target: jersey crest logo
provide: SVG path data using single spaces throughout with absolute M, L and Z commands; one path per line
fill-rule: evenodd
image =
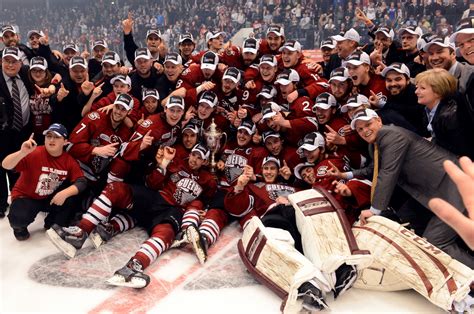
M 233 183 L 243 172 L 243 167 L 248 164 L 247 163 L 247 158 L 244 157 L 236 154 L 229 155 L 225 163 L 225 168 L 224 172 L 227 180 L 229 183 Z
M 286 197 L 291 194 L 295 193 L 295 189 L 292 187 L 286 185 L 278 184 L 267 184 L 265 187 L 267 192 L 270 199 L 275 200 L 280 196 Z
M 194 180 L 190 178 L 183 178 L 177 182 L 176 186 L 176 190 L 173 196 L 177 202 L 181 205 L 185 205 L 199 197 L 203 190 L 201 186 Z

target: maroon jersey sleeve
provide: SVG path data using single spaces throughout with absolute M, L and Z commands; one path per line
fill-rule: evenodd
M 239 69 L 243 68 L 242 67 L 241 56 L 241 52 L 239 47 L 232 45 L 230 48 L 226 49 L 219 53 L 219 63 L 223 63 L 229 67 L 235 67 Z
M 320 94 L 324 92 L 328 92 L 329 85 L 325 79 L 321 77 L 315 72 L 309 69 L 307 65 L 302 63 L 295 69 L 300 76 L 300 84 L 302 84 L 304 88 L 308 93 L 308 97 L 312 99 L 316 98 Z
M 101 108 L 111 104 L 114 102 L 115 98 L 115 94 L 116 93 L 112 92 L 107 95 L 99 99 L 92 104 L 90 112 L 95 111 L 96 111 Z
M 370 204 L 371 182 L 367 180 L 354 179 L 347 181 L 346 185 L 348 186 L 352 193 L 353 198 L 355 202 L 355 207 L 360 208 L 369 208 Z
M 238 217 L 242 217 L 246 215 L 251 212 L 254 212 L 254 216 L 256 213 L 254 210 L 254 197 L 249 194 L 249 189 L 247 185 L 241 193 L 235 193 L 232 189 L 225 197 L 224 201 L 224 205 L 228 212 L 232 215 Z
M 79 124 L 75 127 L 70 136 L 69 140 L 72 145 L 69 150 L 69 153 L 75 158 L 82 162 L 87 163 L 91 159 L 94 146 L 90 142 L 93 137 L 96 130 L 103 124 L 107 123 L 105 114 L 101 114 L 97 112 L 91 112 L 84 117 Z
M 305 118 L 300 118 L 289 120 L 292 129 L 287 130 L 285 133 L 286 144 L 293 146 L 298 146 L 298 141 L 304 137 L 308 133 L 318 131 L 318 124 L 316 118 L 312 117 L 303 117 Z
M 189 68 L 185 69 L 181 74 L 176 86 L 176 89 L 183 87 L 187 90 L 193 88 L 197 85 L 201 83 L 200 75 L 201 71 L 200 66 L 199 64 L 192 64 Z

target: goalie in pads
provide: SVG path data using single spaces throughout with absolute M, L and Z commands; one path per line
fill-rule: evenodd
M 385 291 L 394 291 L 408 289 L 414 289 L 434 304 L 447 311 L 453 310 L 460 312 L 469 311 L 470 305 L 474 304 L 474 300 L 469 294 L 471 285 L 474 281 L 474 270 L 457 261 L 427 241 L 395 222 L 380 216 L 373 216 L 368 219 L 368 223 L 362 226 L 357 224 L 352 228 L 359 246 L 370 251 L 374 259 L 374 263 L 359 272 L 359 277 L 354 286 L 358 288 Z
M 356 266 L 365 267 L 373 263 L 368 251 L 359 250 L 348 223 L 342 210 L 333 197 L 322 190 L 309 189 L 288 196 L 291 206 L 286 206 L 295 212 L 297 228 L 301 234 L 303 253 L 294 248 L 294 241 L 289 232 L 281 229 L 265 227 L 267 215 L 263 216 L 261 222 L 257 217 L 252 218 L 245 228 L 242 237 L 238 245 L 239 253 L 246 267 L 260 282 L 269 287 L 278 295 L 284 299 L 283 312 L 288 313 L 299 312 L 302 307 L 309 310 L 322 309 L 328 307 L 323 296 L 333 290 L 336 297 L 351 287 L 356 278 Z

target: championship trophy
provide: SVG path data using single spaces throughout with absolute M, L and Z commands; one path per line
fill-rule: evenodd
M 223 144 L 225 144 L 227 137 L 226 133 L 220 131 L 215 123 L 213 118 L 211 123 L 204 133 L 204 137 L 206 141 L 206 144 L 211 153 L 211 172 L 214 173 L 216 172 L 216 166 L 215 155 L 220 149 Z M 224 136 L 224 143 L 222 143 L 222 139 Z

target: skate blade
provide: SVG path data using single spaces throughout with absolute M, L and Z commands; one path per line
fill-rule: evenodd
M 67 258 L 71 259 L 75 257 L 76 253 L 76 248 L 62 239 L 54 230 L 54 229 L 51 228 L 46 231 L 47 236 L 50 240 Z
M 186 246 L 189 242 L 186 238 L 185 238 L 178 240 L 174 240 L 170 246 L 170 249 L 175 248 L 182 248 Z
M 186 230 L 186 234 L 187 238 L 192 245 L 196 256 L 198 259 L 201 265 L 203 265 L 207 259 L 207 256 L 203 248 L 201 247 L 200 242 L 200 238 L 199 233 L 195 228 L 189 227 Z
M 115 275 L 107 280 L 106 279 L 106 284 L 115 286 L 132 288 L 139 289 L 143 288 L 147 286 L 147 281 L 141 278 L 133 277 L 130 281 L 126 281 L 124 277 L 120 275 Z
M 96 232 L 94 231 L 89 234 L 89 238 L 96 249 L 97 249 L 106 242 L 100 237 L 100 235 Z

